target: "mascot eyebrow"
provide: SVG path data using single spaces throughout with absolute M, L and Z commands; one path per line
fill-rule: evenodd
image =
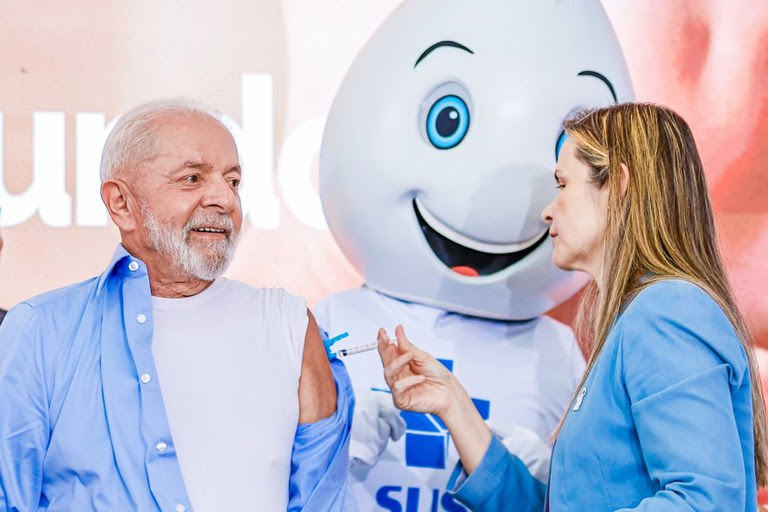
M 614 101 L 614 103 L 618 103 L 617 97 L 614 86 L 612 84 L 609 79 L 602 74 L 598 72 L 589 70 L 585 70 L 578 73 L 578 76 L 590 76 L 598 79 L 604 83 L 609 89 Z
M 463 50 L 471 54 L 475 54 L 472 50 L 458 42 L 449 40 L 445 40 L 436 43 L 427 48 L 418 58 L 414 64 L 414 68 L 432 52 L 441 47 L 451 47 Z M 578 76 L 590 76 L 596 78 L 604 83 L 608 88 L 615 103 L 618 101 L 614 86 L 606 76 L 596 71 L 589 70 L 585 70 L 578 73 Z
M 451 47 L 460 49 L 465 51 L 471 54 L 475 54 L 472 50 L 461 44 L 457 42 L 448 40 L 444 40 L 436 43 L 432 45 L 428 48 L 419 56 L 414 65 L 414 68 L 430 53 L 438 48 L 443 47 Z

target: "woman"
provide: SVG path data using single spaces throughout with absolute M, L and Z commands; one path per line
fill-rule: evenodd
M 554 264 L 563 269 L 584 271 L 593 277 L 583 296 L 576 324 L 577 335 L 593 344 L 587 369 L 556 432 L 548 486 L 532 477 L 523 463 L 494 438 L 456 378 L 431 356 L 410 344 L 400 326 L 396 330 L 397 343 L 391 343 L 382 329 L 379 333 L 379 350 L 395 404 L 402 409 L 437 414 L 450 431 L 466 474 L 448 483 L 456 498 L 474 510 L 627 511 L 756 511 L 756 481 L 766 483 L 765 416 L 749 335 L 732 297 L 719 253 L 703 169 L 689 126 L 670 109 L 650 104 L 624 104 L 580 113 L 564 122 L 566 136 L 555 173 L 559 195 L 541 213 L 552 235 Z

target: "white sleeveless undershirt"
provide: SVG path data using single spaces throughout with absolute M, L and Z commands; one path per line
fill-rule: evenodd
M 152 351 L 173 441 L 192 508 L 197 512 L 233 510 L 286 510 L 291 451 L 299 414 L 298 387 L 305 336 L 308 322 L 305 301 L 280 289 L 257 289 L 236 281 L 220 278 L 200 294 L 184 299 L 153 298 L 154 325 Z

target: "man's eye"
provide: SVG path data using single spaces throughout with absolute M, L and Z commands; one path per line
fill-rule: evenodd
M 232 179 L 231 178 L 230 183 L 233 188 L 238 188 L 240 183 L 240 179 Z
M 189 175 L 185 177 L 184 176 L 183 182 L 191 184 L 196 183 L 199 181 L 199 177 L 196 175 Z

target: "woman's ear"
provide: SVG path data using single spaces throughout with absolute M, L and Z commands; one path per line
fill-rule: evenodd
M 110 216 L 119 229 L 126 232 L 134 230 L 137 224 L 136 207 L 136 203 L 130 189 L 125 182 L 119 179 L 111 179 L 103 182 L 101 186 L 101 196 Z
M 623 163 L 620 164 L 621 172 L 621 193 L 622 197 L 625 197 L 628 189 L 629 183 L 629 170 L 627 165 Z

